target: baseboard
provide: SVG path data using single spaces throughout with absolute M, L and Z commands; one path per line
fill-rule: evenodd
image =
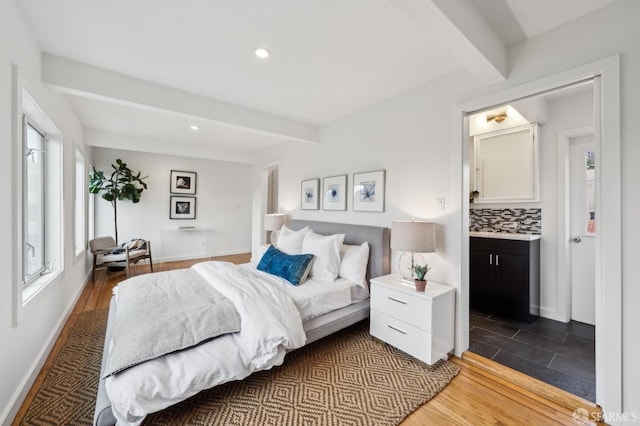
M 583 409 L 590 413 L 602 413 L 601 409 L 597 404 L 570 393 L 503 365 L 474 353 L 467 351 L 463 353 L 462 358 L 468 363 L 497 377 L 514 384 L 546 400 L 572 411 L 579 409 Z
M 569 319 L 567 319 L 556 310 L 554 308 L 554 310 L 546 308 L 540 308 L 540 315 L 541 317 L 561 322 L 565 323 L 569 322 Z
M 91 275 L 90 272 L 85 278 L 83 283 L 73 300 L 70 304 L 66 312 L 56 326 L 48 341 L 47 345 L 43 347 L 31 368 L 31 373 L 26 376 L 19 385 L 18 390 L 14 395 L 7 409 L 0 417 L 0 424 L 4 425 L 6 424 L 10 425 L 18 413 L 28 394 L 36 380 L 40 372 L 57 341 L 85 288 L 89 284 Z

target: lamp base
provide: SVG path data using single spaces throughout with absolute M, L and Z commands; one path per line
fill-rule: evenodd
M 412 259 L 412 252 L 405 252 L 401 254 L 398 260 L 398 272 L 402 275 L 402 279 L 410 283 L 411 286 L 413 286 L 414 273 L 413 269 L 413 265 L 418 264 L 426 264 L 424 257 L 419 254 L 413 254 L 413 262 Z
M 413 279 L 409 279 L 401 278 L 400 280 L 400 284 L 406 286 L 413 288 L 415 288 L 414 280 Z
M 271 232 L 270 237 L 270 241 L 271 245 L 276 246 L 280 231 L 276 230 L 272 231 Z

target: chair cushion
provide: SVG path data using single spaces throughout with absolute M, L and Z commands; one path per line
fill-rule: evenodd
M 121 252 L 123 253 L 100 255 L 98 258 L 98 263 L 101 263 L 126 261 L 126 252 Z M 129 260 L 141 257 L 146 255 L 146 250 L 142 249 L 137 250 L 133 250 L 129 252 Z

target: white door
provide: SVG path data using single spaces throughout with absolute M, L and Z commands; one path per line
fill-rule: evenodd
M 595 325 L 595 235 L 598 224 L 595 215 L 594 145 L 592 136 L 570 139 L 570 194 L 571 250 L 571 319 L 588 324 Z

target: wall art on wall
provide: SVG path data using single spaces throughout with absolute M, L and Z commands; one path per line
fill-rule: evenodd
M 385 184 L 385 170 L 371 172 L 357 173 L 353 174 L 353 211 L 384 212 Z
M 346 210 L 346 197 L 347 175 L 338 175 L 340 176 L 325 177 L 323 180 L 323 210 Z
M 305 180 L 301 182 L 301 210 L 319 210 L 319 186 L 320 178 Z
M 170 181 L 170 193 L 181 194 L 196 194 L 196 186 L 197 174 L 196 172 L 192 172 L 175 170 L 171 170 Z
M 170 196 L 170 219 L 196 219 L 196 197 L 186 197 Z

